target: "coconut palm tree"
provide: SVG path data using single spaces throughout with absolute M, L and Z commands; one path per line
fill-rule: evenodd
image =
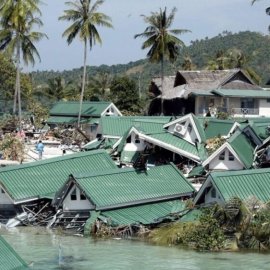
M 265 11 L 267 15 L 269 15 L 270 17 L 270 7 L 267 7 Z M 252 6 L 254 3 L 260 1 L 258 0 L 252 0 L 251 4 L 252 2 Z M 268 26 L 268 30 L 270 33 L 270 26 Z
M 63 37 L 66 37 L 68 44 L 71 44 L 77 35 L 83 42 L 84 46 L 84 57 L 83 72 L 81 92 L 80 99 L 80 104 L 78 118 L 78 127 L 80 123 L 81 113 L 85 87 L 86 77 L 86 66 L 88 45 L 89 44 L 90 51 L 96 43 L 102 44 L 102 41 L 97 29 L 97 26 L 102 26 L 112 28 L 111 18 L 103 13 L 98 12 L 99 7 L 104 3 L 104 0 L 97 0 L 95 3 L 91 0 L 77 0 L 73 2 L 66 2 L 66 5 L 70 6 L 73 9 L 65 10 L 63 16 L 59 17 L 59 20 L 65 20 L 73 22 L 63 33 Z
M 35 17 L 35 14 L 42 15 L 38 7 L 39 0 L 18 0 L 14 1 L 10 0 L 1 0 L 0 3 L 0 50 L 4 50 L 10 57 L 14 56 L 16 64 L 16 78 L 13 113 L 16 114 L 16 105 L 18 101 L 19 129 L 21 129 L 21 94 L 20 77 L 21 69 L 20 62 L 22 57 L 24 63 L 28 65 L 30 63 L 34 65 L 36 56 L 40 61 L 40 57 L 34 43 L 39 41 L 47 35 L 39 32 L 32 31 L 35 26 L 42 26 L 42 22 L 39 18 Z
M 164 70 L 164 60 L 167 59 L 172 62 L 174 62 L 179 54 L 179 48 L 184 46 L 184 42 L 175 36 L 191 31 L 184 29 L 170 29 L 174 20 L 175 14 L 177 10 L 176 8 L 173 8 L 170 14 L 167 15 L 167 11 L 165 6 L 164 10 L 160 9 L 159 12 L 151 12 L 151 15 L 149 16 L 142 15 L 146 24 L 148 25 L 143 33 L 137 34 L 133 38 L 141 37 L 146 39 L 142 45 L 142 49 L 149 49 L 147 56 L 150 62 L 157 62 L 161 63 L 161 114 L 163 114 L 163 92 Z

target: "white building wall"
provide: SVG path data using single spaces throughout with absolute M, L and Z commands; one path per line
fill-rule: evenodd
M 259 102 L 259 115 L 262 116 L 270 117 L 270 99 L 268 103 L 267 99 L 260 99 Z
M 137 138 L 137 141 L 136 139 L 136 135 L 135 133 L 131 133 L 131 143 L 126 143 L 124 149 L 124 151 L 143 151 L 145 149 L 146 145 L 144 140 Z
M 0 206 L 1 204 L 4 205 L 10 205 L 12 204 L 13 206 L 13 202 L 12 201 L 0 186 Z
M 93 206 L 86 197 L 86 200 L 81 200 L 80 195 L 80 189 L 75 186 L 73 186 L 73 187 L 70 191 L 65 198 L 63 202 L 63 209 L 64 211 L 75 210 L 89 210 L 94 207 Z M 76 200 L 71 200 L 71 195 L 75 188 L 76 190 Z
M 219 160 L 219 155 L 216 156 L 209 164 L 209 169 L 212 170 L 240 170 L 244 168 L 242 164 L 235 158 L 233 161 L 229 160 L 229 152 L 227 149 L 223 151 L 225 151 L 225 155 L 224 160 Z

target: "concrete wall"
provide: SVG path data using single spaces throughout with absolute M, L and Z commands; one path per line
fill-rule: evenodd
M 85 201 L 81 199 L 80 189 L 75 186 L 73 186 L 73 187 L 70 191 L 65 198 L 63 202 L 63 209 L 64 211 L 75 210 L 89 210 L 94 207 L 93 206 L 86 197 Z M 76 200 L 72 200 L 71 198 L 71 194 L 73 194 L 73 193 L 74 189 L 76 193 Z
M 259 102 L 259 115 L 261 116 L 265 116 L 270 117 L 270 99 L 268 103 L 267 100 L 268 99 L 260 99 Z

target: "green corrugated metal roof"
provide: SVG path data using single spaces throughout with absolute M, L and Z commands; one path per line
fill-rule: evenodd
M 81 188 L 96 206 L 96 210 L 114 208 L 118 208 L 126 206 L 136 205 L 154 202 L 161 200 L 175 199 L 181 197 L 181 194 L 190 194 L 194 192 L 194 188 L 192 186 L 185 178 L 179 170 L 172 164 L 168 165 L 160 166 L 144 171 L 139 171 L 132 169 L 119 169 L 95 174 L 83 175 L 73 175 L 74 179 Z
M 169 122 L 171 117 L 141 116 L 134 116 L 130 117 L 128 116 L 124 116 L 122 117 L 101 117 L 100 123 L 102 128 L 102 132 L 103 136 L 116 136 L 121 137 L 133 126 L 137 129 L 142 130 L 146 133 L 154 133 L 159 132 L 163 130 L 163 126 L 164 124 Z
M 25 262 L 22 259 L 15 251 L 4 239 L 1 235 L 0 238 L 0 269 L 7 270 L 24 270 L 29 269 L 29 268 Z
M 78 121 L 78 118 L 77 117 L 73 117 L 57 116 L 50 116 L 48 120 L 46 122 L 49 124 L 71 124 L 76 123 L 74 122 Z
M 205 170 L 203 166 L 200 165 L 195 167 L 189 172 L 188 177 L 203 176 L 201 175 L 205 174 Z
M 225 136 L 228 134 L 234 123 L 234 121 L 232 120 L 222 120 L 216 119 L 209 118 L 201 120 L 201 123 L 203 120 L 203 124 L 205 127 L 205 133 L 206 139 L 208 139 L 221 136 Z
M 197 149 L 196 146 L 179 137 L 167 132 L 166 133 L 164 132 L 165 133 L 153 134 L 149 135 L 149 137 L 156 139 L 164 143 L 168 144 L 172 146 L 183 150 L 199 157 L 199 154 Z
M 122 151 L 121 154 L 120 160 L 121 162 L 134 163 L 136 161 L 140 154 L 140 152 L 136 151 Z
M 185 203 L 179 200 L 171 200 L 173 201 L 162 202 L 131 207 L 101 212 L 101 215 L 105 217 L 113 225 L 119 226 L 120 225 L 142 224 L 147 225 L 161 222 L 163 219 L 171 214 L 178 213 L 185 209 Z
M 230 144 L 237 154 L 242 162 L 243 162 L 246 168 L 251 168 L 253 163 L 254 156 L 254 152 L 256 145 L 253 145 L 249 139 L 247 137 L 245 134 L 238 130 L 228 139 L 228 143 Z
M 96 140 L 91 141 L 83 146 L 83 149 L 90 150 L 98 149 L 103 142 L 105 140 L 101 139 L 103 140 L 94 139 Z
M 270 200 L 270 169 L 268 168 L 266 169 L 257 169 L 236 171 L 218 172 L 212 172 L 209 177 L 211 178 L 213 184 L 217 189 L 220 193 L 226 202 L 233 197 L 237 197 L 244 200 L 252 196 L 254 196 L 261 201 L 266 202 Z
M 117 167 L 105 150 L 96 150 L 94 151 L 89 151 L 48 159 L 11 167 L 0 169 L 0 183 L 15 201 L 39 197 L 44 197 L 51 193 L 55 193 L 66 181 L 69 174 L 83 172 L 87 171 L 88 172 L 99 170 L 103 170 L 112 169 Z
M 203 212 L 201 211 L 203 210 L 197 209 L 193 209 L 189 211 L 182 217 L 181 216 L 180 222 L 193 222 L 199 219 Z
M 192 90 L 189 95 L 200 96 L 213 96 L 215 95 L 208 90 Z
M 212 93 L 225 97 L 243 97 L 260 98 L 270 98 L 270 91 L 264 90 L 249 90 L 227 89 L 219 89 L 217 90 L 213 90 Z
M 50 115 L 53 116 L 78 116 L 80 103 L 77 101 L 70 101 L 66 102 L 57 102 L 50 111 Z M 100 117 L 102 112 L 112 103 L 110 102 L 89 102 L 85 101 L 84 103 L 83 101 L 82 107 L 81 116 L 92 117 L 90 116 L 96 117 Z

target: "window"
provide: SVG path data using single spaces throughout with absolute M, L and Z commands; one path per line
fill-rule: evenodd
M 223 151 L 219 156 L 219 160 L 225 160 L 225 151 Z
M 74 188 L 70 196 L 70 199 L 73 201 L 77 200 L 76 188 Z
M 189 132 L 189 134 L 192 130 L 192 125 L 190 123 L 187 128 L 187 129 Z
M 135 142 L 136 144 L 140 144 L 140 140 L 137 134 L 135 137 Z
M 270 103 L 270 98 L 267 98 L 266 101 L 268 103 Z
M 131 136 L 129 136 L 126 141 L 127 143 L 131 143 Z
M 86 196 L 85 195 L 81 190 L 80 195 L 80 200 L 86 200 Z
M 234 156 L 230 151 L 229 153 L 229 161 L 234 161 L 235 160 Z
M 211 192 L 211 196 L 212 198 L 216 198 L 216 189 L 213 187 L 212 186 Z

